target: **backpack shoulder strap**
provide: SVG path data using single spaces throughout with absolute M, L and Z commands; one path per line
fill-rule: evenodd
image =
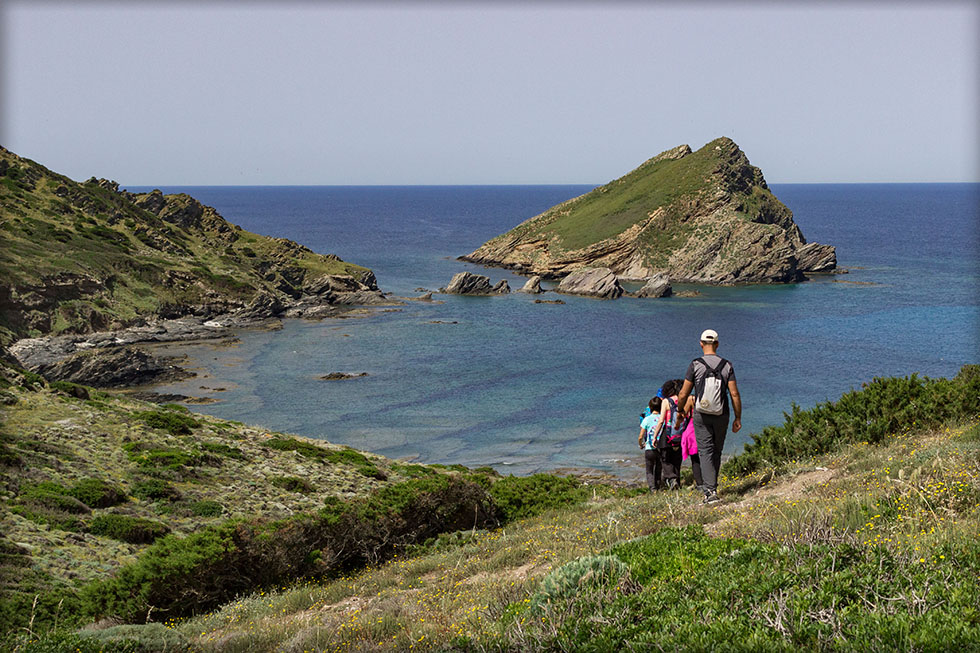
M 708 368 L 714 373 L 719 373 L 724 367 L 729 362 L 725 359 L 721 357 L 718 364 L 712 368 Z

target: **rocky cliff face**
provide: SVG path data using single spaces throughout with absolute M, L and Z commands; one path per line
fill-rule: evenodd
M 82 333 L 124 328 L 153 318 L 168 319 L 186 316 L 209 317 L 236 313 L 244 317 L 270 317 L 283 314 L 312 315 L 325 306 L 376 303 L 383 300 L 372 271 L 329 255 L 320 255 L 295 242 L 252 234 L 226 221 L 217 211 L 184 194 L 166 195 L 159 191 L 137 194 L 121 191 L 115 182 L 93 178 L 81 184 L 0 147 L 0 344 L 28 336 L 64 333 Z
M 554 207 L 490 241 L 461 260 L 506 268 L 547 278 L 561 278 L 580 268 L 609 268 L 622 280 L 644 280 L 660 273 L 673 282 L 724 284 L 791 282 L 803 280 L 808 272 L 831 272 L 837 265 L 833 246 L 807 243 L 788 208 L 770 192 L 760 169 L 751 165 L 743 152 L 729 138 L 720 138 L 693 152 L 686 144 L 662 153 L 620 179 Z

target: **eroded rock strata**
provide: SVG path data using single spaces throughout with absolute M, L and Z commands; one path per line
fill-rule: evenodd
M 807 273 L 833 271 L 836 267 L 836 254 L 833 246 L 807 242 L 793 219 L 792 212 L 771 193 L 759 168 L 751 165 L 743 152 L 729 138 L 717 138 L 694 153 L 686 144 L 661 153 L 623 177 L 549 209 L 488 242 L 460 260 L 509 269 L 554 280 L 584 268 L 608 268 L 622 280 L 643 281 L 661 273 L 671 282 L 722 284 L 794 282 L 804 280 Z

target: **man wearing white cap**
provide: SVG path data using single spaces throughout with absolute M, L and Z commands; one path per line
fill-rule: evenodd
M 683 386 L 678 396 L 677 405 L 684 406 L 693 389 L 695 396 L 693 421 L 704 484 L 701 488 L 705 495 L 705 504 L 721 501 L 717 494 L 717 481 L 729 418 L 729 394 L 734 415 L 732 433 L 740 431 L 742 407 L 733 368 L 731 363 L 716 354 L 719 342 L 717 332 L 709 328 L 700 335 L 700 345 L 704 355 L 692 361 L 687 370 Z

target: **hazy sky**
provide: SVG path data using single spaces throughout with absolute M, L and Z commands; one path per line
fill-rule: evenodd
M 227 184 L 392 184 L 605 183 L 663 150 L 685 142 L 696 148 L 719 135 L 731 136 L 772 182 L 979 181 L 980 11 L 976 3 L 683 4 L 655 3 L 315 3 L 115 3 L 2 0 L 2 63 L 0 144 L 74 178 L 109 177 L 128 185 Z

